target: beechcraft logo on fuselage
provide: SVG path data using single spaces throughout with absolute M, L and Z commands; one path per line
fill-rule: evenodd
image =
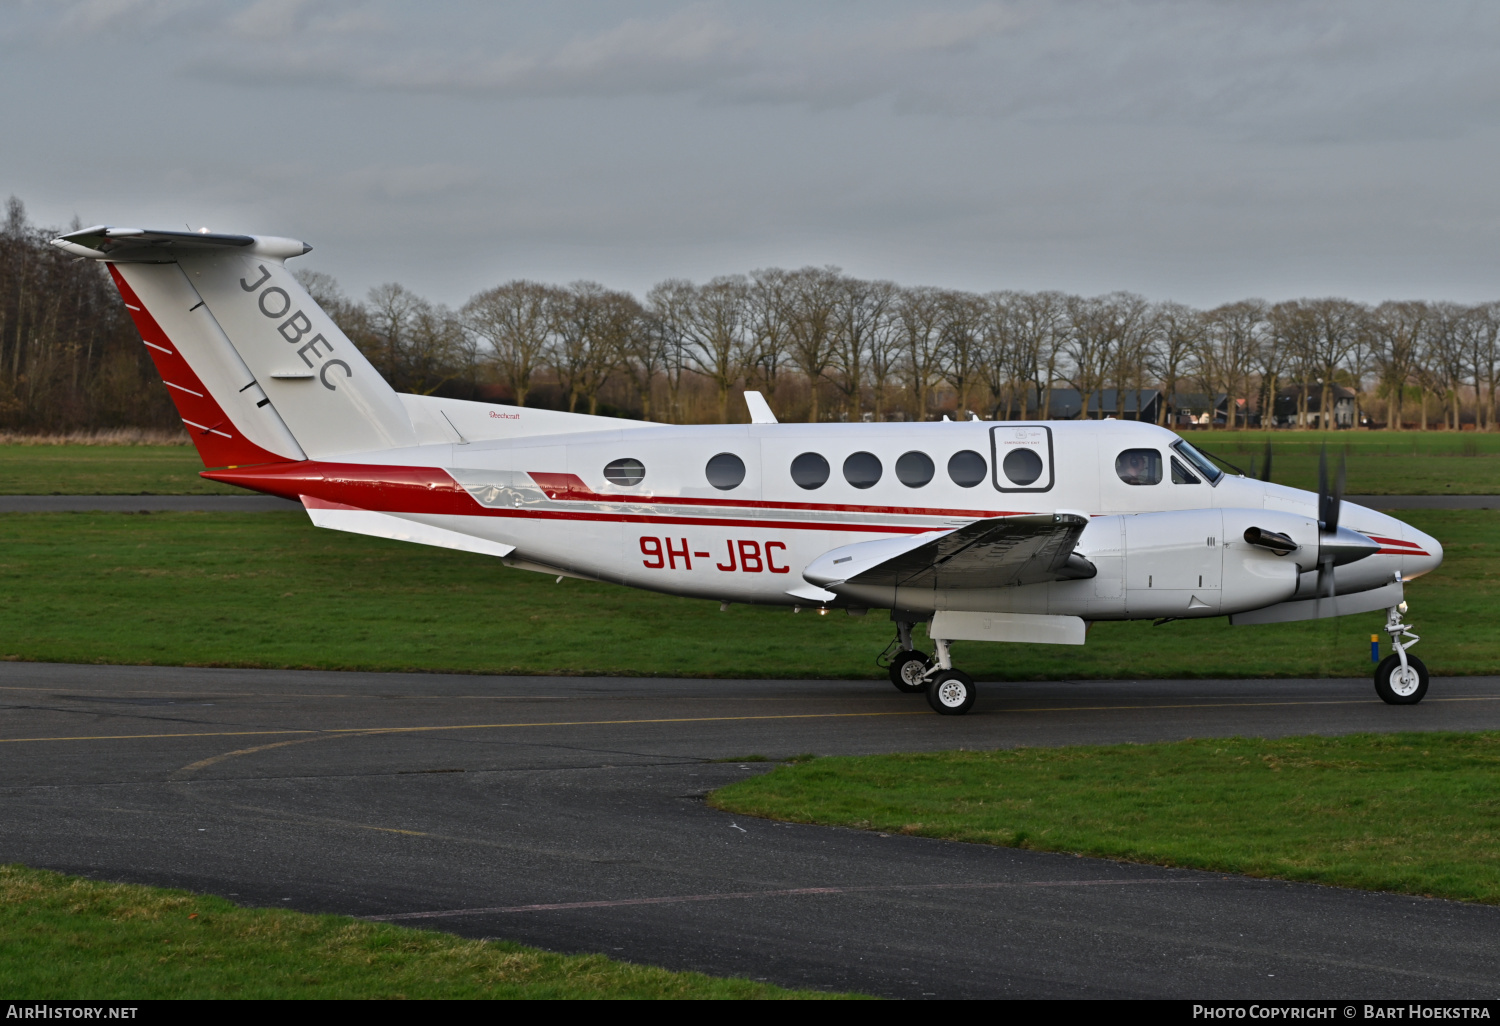
M 261 289 L 271 279 L 271 272 L 263 265 L 257 265 L 261 277 L 252 283 L 243 278 L 238 282 L 245 292 L 253 294 L 259 292 L 257 300 L 260 313 L 277 322 L 277 331 L 287 343 L 298 347 L 296 351 L 309 370 L 315 370 L 320 381 L 328 390 L 336 390 L 336 383 L 329 378 L 328 372 L 331 367 L 341 367 L 345 377 L 352 377 L 352 370 L 346 362 L 336 358 L 330 359 L 333 347 L 321 333 L 309 335 L 314 330 L 309 317 L 299 309 L 293 310 L 293 300 L 286 290 L 278 286 Z

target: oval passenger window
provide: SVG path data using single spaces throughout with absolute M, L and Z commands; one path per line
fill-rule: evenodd
M 932 480 L 935 472 L 934 463 L 928 455 L 919 451 L 908 451 L 896 460 L 895 471 L 899 481 L 909 487 L 916 488 L 924 486 Z
M 874 454 L 862 451 L 851 454 L 843 463 L 843 473 L 846 481 L 854 487 L 864 489 L 871 487 L 880 480 L 883 470 L 881 462 Z
M 730 490 L 737 487 L 743 482 L 746 472 L 744 462 L 737 455 L 730 453 L 720 453 L 710 459 L 705 468 L 705 474 L 708 481 L 713 487 L 722 490 Z
M 603 472 L 606 479 L 613 484 L 625 486 L 632 486 L 640 483 L 645 475 L 645 469 L 642 462 L 633 458 L 620 458 L 612 461 L 606 465 Z
M 799 454 L 792 462 L 790 470 L 793 481 L 802 488 L 811 490 L 820 487 L 829 479 L 830 467 L 826 459 L 819 454 L 811 452 Z
M 1041 476 L 1044 466 L 1042 459 L 1038 454 L 1030 449 L 1016 448 L 1008 453 L 1002 463 L 1002 468 L 1007 478 L 1017 486 L 1026 486 L 1032 484 Z
M 977 452 L 969 450 L 954 453 L 948 462 L 948 474 L 954 483 L 966 488 L 975 486 L 985 479 L 988 471 L 987 460 Z
M 1154 485 L 1161 482 L 1163 475 L 1161 452 L 1153 449 L 1130 449 L 1122 452 L 1116 457 L 1115 470 L 1120 480 L 1129 485 Z

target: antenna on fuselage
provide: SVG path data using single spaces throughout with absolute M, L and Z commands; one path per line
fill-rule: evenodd
M 778 420 L 761 392 L 757 390 L 745 390 L 744 395 L 752 424 L 777 424 Z

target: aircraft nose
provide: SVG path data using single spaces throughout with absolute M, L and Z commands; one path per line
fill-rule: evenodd
M 1441 542 L 1429 535 L 1408 526 L 1404 530 L 1404 538 L 1414 545 L 1419 552 L 1404 556 L 1402 571 L 1404 579 L 1409 580 L 1436 569 L 1443 562 L 1444 552 Z

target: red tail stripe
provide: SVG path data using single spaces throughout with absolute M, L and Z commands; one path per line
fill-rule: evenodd
M 170 344 L 170 340 L 113 264 L 107 264 L 108 269 L 125 302 L 127 308 L 182 420 L 191 429 L 189 433 L 206 467 L 282 462 L 285 458 L 267 451 L 239 435 L 231 421 L 183 356 Z

